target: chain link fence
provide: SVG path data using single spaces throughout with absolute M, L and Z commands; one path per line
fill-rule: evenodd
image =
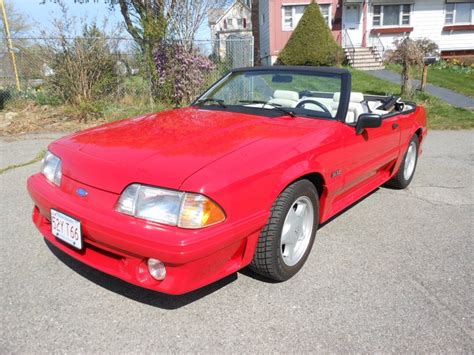
M 101 38 L 101 43 L 97 43 L 96 39 L 83 37 L 65 38 L 44 37 L 38 38 L 12 38 L 14 59 L 6 44 L 0 43 L 0 110 L 4 108 L 8 101 L 18 97 L 25 99 L 35 100 L 37 104 L 59 105 L 69 101 L 66 90 L 76 90 L 78 94 L 90 99 L 101 98 L 101 101 L 107 101 L 108 105 L 119 104 L 135 105 L 156 100 L 156 92 L 161 92 L 160 81 L 153 81 L 144 64 L 144 57 L 134 42 L 128 38 Z M 253 37 L 231 38 L 219 41 L 200 40 L 190 44 L 177 43 L 192 51 L 197 56 L 211 62 L 209 70 L 202 71 L 203 79 L 198 81 L 201 87 L 195 88 L 197 93 L 203 90 L 231 69 L 238 67 L 253 66 Z M 67 76 L 73 70 L 81 70 L 85 73 L 90 73 L 92 80 L 82 83 Z M 17 87 L 13 59 L 16 65 L 19 83 L 19 91 Z M 61 92 L 51 89 L 61 80 Z M 75 51 L 74 56 L 65 55 L 71 48 Z M 169 65 L 183 65 L 172 61 Z M 63 83 L 67 79 L 71 83 Z M 101 54 L 97 51 L 107 51 Z M 105 75 L 105 70 L 110 71 Z

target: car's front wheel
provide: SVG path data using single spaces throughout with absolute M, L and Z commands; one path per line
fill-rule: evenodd
M 311 250 L 314 241 L 319 220 L 319 204 L 317 191 L 312 183 L 307 180 L 299 180 L 286 188 L 279 196 L 272 206 L 270 218 L 260 235 L 255 254 L 250 268 L 262 276 L 278 281 L 283 281 L 289 279 L 299 271 L 305 262 Z

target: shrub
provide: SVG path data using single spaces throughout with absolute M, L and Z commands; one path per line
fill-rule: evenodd
M 116 58 L 103 32 L 99 30 L 97 26 L 94 24 L 90 26 L 85 25 L 81 37 L 70 39 L 64 36 L 58 39 L 59 43 L 52 48 L 53 52 L 50 66 L 54 74 L 46 77 L 46 86 L 53 96 L 59 97 L 65 102 L 78 105 L 84 102 L 89 102 L 102 99 L 111 93 L 117 88 L 119 82 L 119 78 L 115 71 Z
M 285 65 L 299 65 L 326 66 L 339 65 L 343 56 L 341 47 L 336 43 L 328 26 L 324 18 L 321 13 L 319 6 L 313 1 L 306 9 L 296 28 L 278 58 L 277 63 Z
M 177 43 L 172 44 L 164 42 L 156 47 L 155 56 L 155 61 L 158 75 L 159 95 L 161 99 L 170 104 L 179 105 L 191 102 L 201 90 L 205 81 L 206 77 L 215 67 L 212 61 L 208 58 L 202 55 L 196 50 L 190 50 Z

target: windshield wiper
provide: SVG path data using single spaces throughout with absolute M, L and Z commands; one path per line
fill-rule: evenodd
M 256 104 L 262 104 L 262 108 L 264 108 L 265 105 L 268 105 L 292 117 L 293 117 L 297 116 L 291 111 L 284 108 L 277 104 L 271 103 L 265 101 L 255 100 L 239 100 L 239 103 Z
M 228 108 L 227 107 L 224 103 L 224 100 L 215 98 L 206 98 L 196 101 L 196 105 L 200 105 L 204 103 L 210 102 L 212 103 L 216 103 L 220 106 L 224 108 Z

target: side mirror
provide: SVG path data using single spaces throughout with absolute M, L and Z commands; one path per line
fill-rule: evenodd
M 382 119 L 381 115 L 372 113 L 364 113 L 359 116 L 356 126 L 356 134 L 359 135 L 363 133 L 366 128 L 375 128 L 380 127 L 382 123 Z

